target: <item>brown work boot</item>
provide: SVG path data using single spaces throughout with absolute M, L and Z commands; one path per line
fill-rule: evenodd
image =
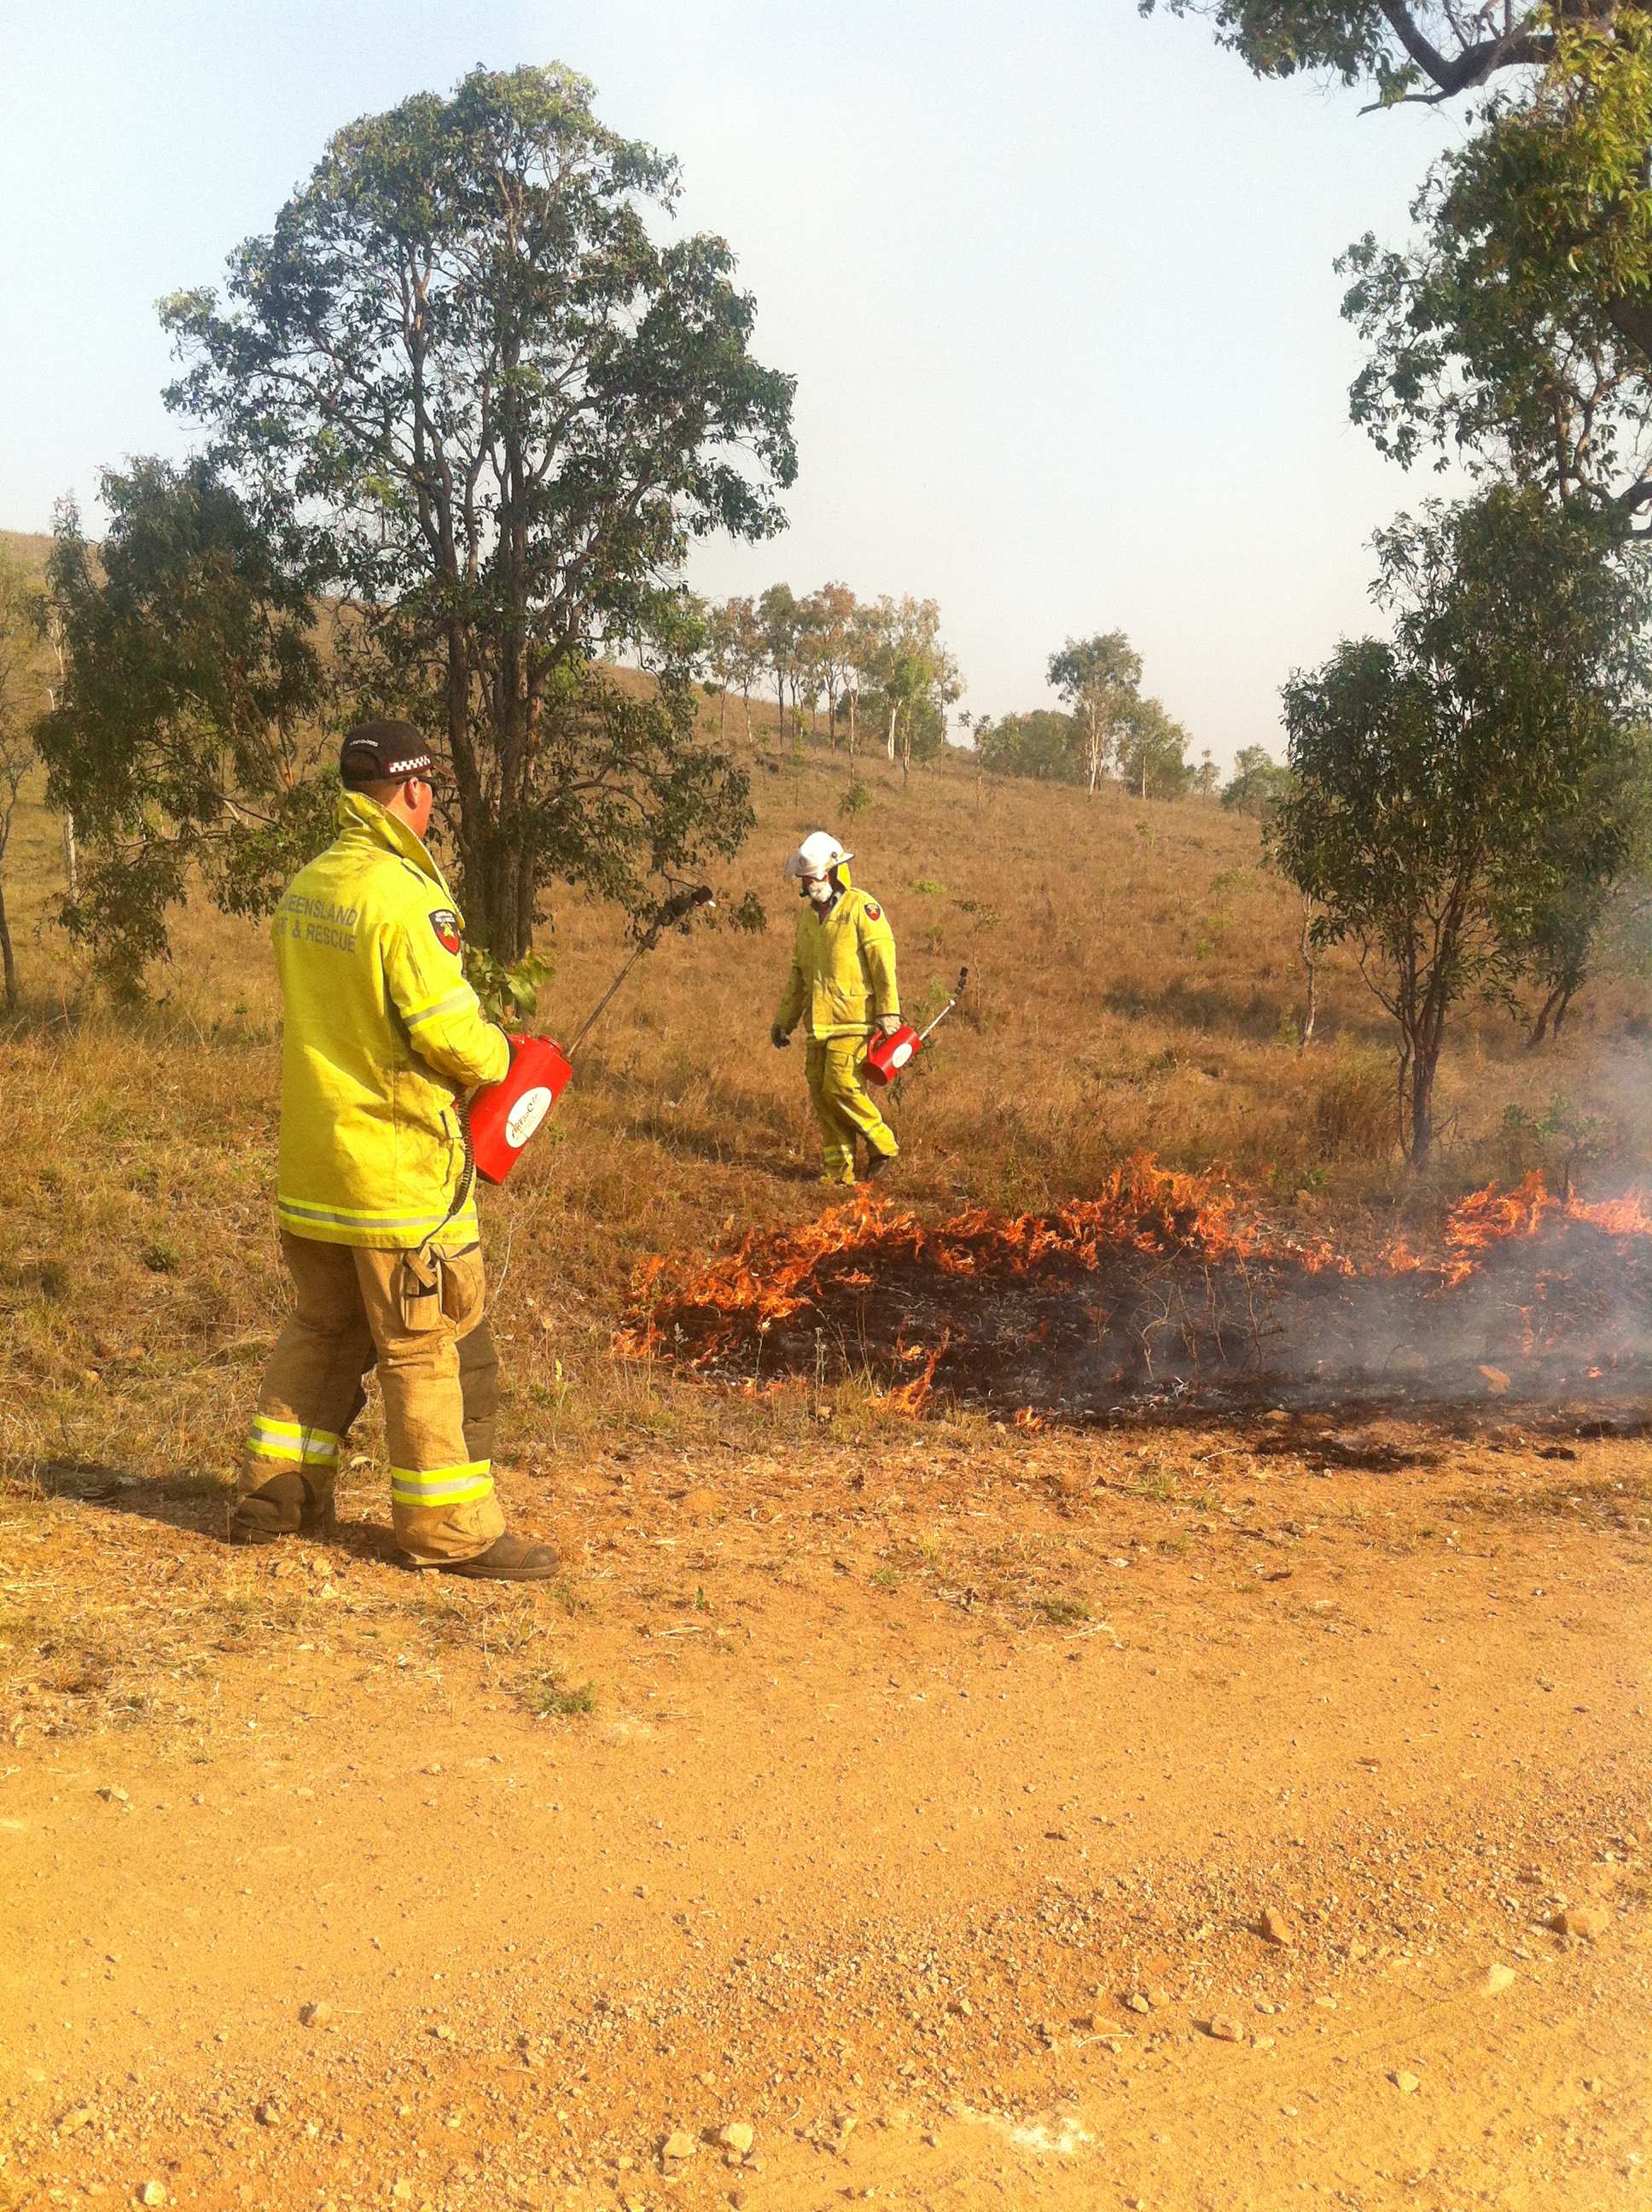
M 256 1545 L 270 1543 L 296 1533 L 331 1537 L 336 1530 L 336 1510 L 331 1495 L 319 1498 L 301 1474 L 288 1473 L 272 1478 L 256 1490 L 238 1497 L 231 1516 L 229 1535 L 232 1543 Z
M 429 1563 L 440 1571 L 476 1578 L 519 1582 L 534 1582 L 555 1579 L 562 1571 L 559 1556 L 551 1547 L 504 1533 L 481 1553 L 465 1559 Z
M 874 1152 L 869 1153 L 862 1179 L 867 1182 L 875 1182 L 893 1168 L 899 1157 L 899 1152 L 880 1153 Z

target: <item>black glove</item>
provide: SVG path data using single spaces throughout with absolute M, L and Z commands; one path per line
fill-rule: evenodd
M 771 1043 L 776 1049 L 788 1048 L 791 1039 L 790 1031 L 780 1024 L 775 1024 L 771 1027 L 770 1035 Z

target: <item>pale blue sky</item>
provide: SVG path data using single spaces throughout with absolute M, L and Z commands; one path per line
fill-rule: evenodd
M 339 124 L 423 88 L 448 88 L 470 66 L 562 60 L 594 79 L 604 120 L 677 154 L 684 167 L 683 224 L 724 233 L 759 304 L 758 353 L 797 374 L 800 474 L 784 539 L 701 555 L 693 580 L 713 593 L 841 578 L 863 594 L 908 591 L 938 599 L 975 710 L 1046 704 L 1045 659 L 1068 634 L 1123 627 L 1145 655 L 1146 683 L 1222 761 L 1246 741 L 1275 745 L 1279 682 L 1368 622 L 1370 529 L 1436 487 L 1385 465 L 1345 416 L 1356 343 L 1339 319 L 1333 255 L 1365 227 L 1398 238 L 1411 192 L 1452 120 L 1419 109 L 1358 120 L 1352 96 L 1307 85 L 1259 85 L 1196 24 L 1139 19 L 1133 0 L 0 0 L 0 525 L 42 529 L 62 492 L 92 501 L 99 465 L 185 444 L 159 402 L 169 366 L 153 301 L 172 288 L 218 279 L 227 251 L 269 221 Z

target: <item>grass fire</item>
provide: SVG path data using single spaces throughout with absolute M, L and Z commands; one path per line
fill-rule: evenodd
M 1395 1238 L 1361 1255 L 1281 1232 L 1218 1177 L 1175 1173 L 1139 1158 L 1117 1167 L 1096 1194 L 1038 1214 L 1006 1215 L 978 1206 L 931 1224 L 900 1207 L 865 1196 L 799 1229 L 751 1234 L 720 1260 L 653 1259 L 641 1269 L 616 1348 L 631 1357 L 662 1356 L 699 1375 L 747 1385 L 799 1374 L 863 1375 L 893 1405 L 915 1411 L 933 1399 L 1011 1412 L 1023 1427 L 1046 1419 L 1083 1420 L 1230 1405 L 1445 1401 L 1487 1394 L 1547 1401 L 1642 1388 L 1652 1346 L 1652 1217 L 1638 1193 L 1597 1205 L 1550 1193 L 1540 1175 L 1468 1195 L 1452 1208 L 1431 1250 Z

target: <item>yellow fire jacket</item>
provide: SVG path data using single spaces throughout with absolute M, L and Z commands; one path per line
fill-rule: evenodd
M 850 884 L 847 868 L 839 871 L 847 886 L 823 922 L 808 904 L 798 921 L 791 971 L 775 1018 L 775 1026 L 790 1031 L 805 1018 L 812 1039 L 870 1034 L 875 1017 L 899 1012 L 895 942 L 890 925 L 879 903 Z
M 274 917 L 272 933 L 284 1010 L 278 1209 L 283 1228 L 316 1241 L 390 1249 L 416 1248 L 438 1231 L 437 1249 L 456 1250 L 477 1241 L 474 1191 L 448 1220 L 466 1168 L 457 1101 L 463 1091 L 504 1076 L 511 1056 L 503 1031 L 483 1019 L 476 994 L 461 970 L 461 919 L 441 874 L 418 836 L 368 797 L 346 792 L 338 806 L 338 837 L 291 882 Z

